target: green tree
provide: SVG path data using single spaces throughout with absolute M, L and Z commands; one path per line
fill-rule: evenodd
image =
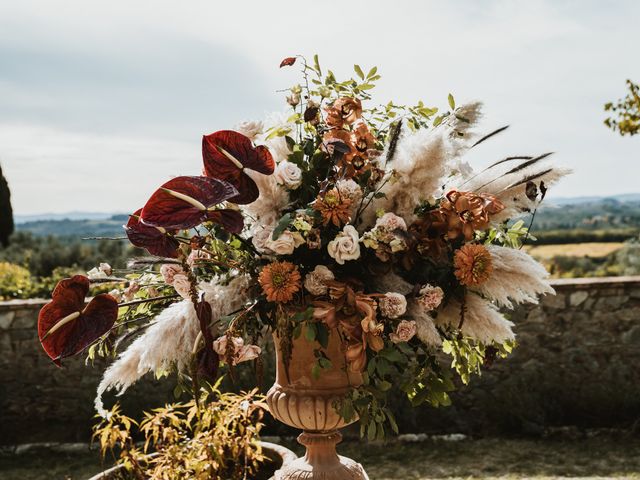
M 10 192 L 8 183 L 3 175 L 1 167 L 0 168 L 0 243 L 3 247 L 7 247 L 9 243 L 9 237 L 13 232 L 14 228 L 13 215 L 10 198 Z
M 625 97 L 615 102 L 606 103 L 604 107 L 605 111 L 611 112 L 611 116 L 604 121 L 605 125 L 623 136 L 628 135 L 632 136 L 640 132 L 640 87 L 630 80 L 626 81 L 629 91 Z

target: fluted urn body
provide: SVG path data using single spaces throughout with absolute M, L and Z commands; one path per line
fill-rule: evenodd
M 331 328 L 327 348 L 322 350 L 331 363 L 331 367 L 322 369 L 318 378 L 313 377 L 312 368 L 318 362 L 313 350 L 319 348 L 318 343 L 309 341 L 302 335 L 296 339 L 292 339 L 291 356 L 287 366 L 279 339 L 274 335 L 277 359 L 276 381 L 267 394 L 267 400 L 271 414 L 278 420 L 290 426 L 304 430 L 297 440 L 306 447 L 306 455 L 291 463 L 276 473 L 275 480 L 305 479 L 324 480 L 345 480 L 368 479 L 361 465 L 350 459 L 337 455 L 335 447 L 342 437 L 338 430 L 348 425 L 333 406 L 354 388 L 362 384 L 361 374 L 348 371 L 344 350 L 338 331 Z

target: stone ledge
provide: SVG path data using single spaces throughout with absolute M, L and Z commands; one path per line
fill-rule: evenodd
M 618 277 L 600 277 L 578 278 L 573 278 L 551 279 L 550 284 L 557 289 L 568 289 L 601 288 L 640 285 L 640 276 L 620 276 Z M 51 300 L 46 299 L 16 299 L 18 300 L 0 301 L 0 312 L 7 311 L 29 309 L 39 309 Z
M 640 276 L 621 276 L 617 277 L 600 277 L 578 278 L 573 278 L 551 279 L 550 284 L 557 289 L 575 289 L 598 288 L 634 286 L 640 286 Z
M 15 299 L 17 300 L 0 301 L 0 312 L 11 311 L 16 310 L 35 309 L 33 310 L 42 308 L 42 307 L 51 300 L 43 299 Z

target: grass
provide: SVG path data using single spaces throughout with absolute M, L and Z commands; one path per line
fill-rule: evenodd
M 614 252 L 622 247 L 625 244 L 621 242 L 613 242 L 609 243 L 601 242 L 592 242 L 590 243 L 560 244 L 546 245 L 534 245 L 525 247 L 525 250 L 534 257 L 538 259 L 550 259 L 556 256 L 566 256 L 583 257 L 588 256 L 594 258 L 599 258 L 604 257 Z
M 483 479 L 497 479 L 606 478 L 640 479 L 640 437 L 596 436 L 577 440 L 557 439 L 532 440 L 528 439 L 506 439 L 492 438 L 454 442 L 430 441 L 408 444 L 404 443 L 372 444 L 346 442 L 338 448 L 341 454 L 357 459 L 362 463 L 372 480 Z M 18 456 L 0 457 L 0 477 L 4 480 L 84 480 L 102 469 L 97 451 L 73 454 L 31 453 Z

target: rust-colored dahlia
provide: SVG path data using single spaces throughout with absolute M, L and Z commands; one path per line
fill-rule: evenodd
M 350 97 L 340 97 L 334 102 L 332 106 L 325 109 L 327 125 L 333 128 L 342 128 L 346 124 L 352 124 L 362 116 L 362 106 L 359 99 Z
M 265 266 L 260 272 L 258 280 L 266 296 L 268 301 L 274 302 L 285 303 L 291 301 L 295 293 L 301 289 L 301 276 L 296 266 L 290 262 L 286 261 L 277 261 Z
M 447 219 L 446 215 L 442 209 L 436 209 L 428 212 L 409 226 L 408 230 L 410 235 L 409 242 L 409 247 L 405 253 L 405 257 L 408 262 L 407 266 L 411 265 L 415 259 L 413 258 L 417 254 L 438 261 L 444 260 L 447 246 L 444 238 L 447 232 Z
M 483 193 L 479 194 L 471 192 L 463 192 L 452 190 L 446 196 L 440 205 L 442 212 L 447 216 L 448 229 L 447 236 L 451 239 L 455 239 L 463 235 L 466 240 L 472 240 L 475 230 L 483 230 L 487 228 L 489 224 L 490 216 L 503 210 L 505 207 L 495 196 Z
M 370 131 L 366 123 L 361 121 L 354 125 L 353 130 L 353 142 L 354 146 L 361 156 L 367 156 L 367 152 L 375 147 L 375 138 Z
M 477 244 L 465 244 L 455 252 L 454 259 L 455 275 L 462 285 L 471 286 L 475 286 L 479 285 L 488 279 L 493 269 L 491 256 L 489 252 L 483 245 Z
M 323 134 L 323 141 L 321 145 L 321 149 L 330 155 L 335 155 L 338 151 L 341 161 L 350 162 L 353 157 L 356 153 L 356 149 L 353 143 L 353 137 L 350 131 L 340 129 L 332 129 Z
M 336 226 L 339 227 L 349 222 L 351 213 L 351 200 L 341 195 L 337 189 L 333 188 L 322 195 L 318 196 L 313 204 L 313 208 L 319 211 L 322 217 L 323 225 L 326 225 L 331 222 Z

